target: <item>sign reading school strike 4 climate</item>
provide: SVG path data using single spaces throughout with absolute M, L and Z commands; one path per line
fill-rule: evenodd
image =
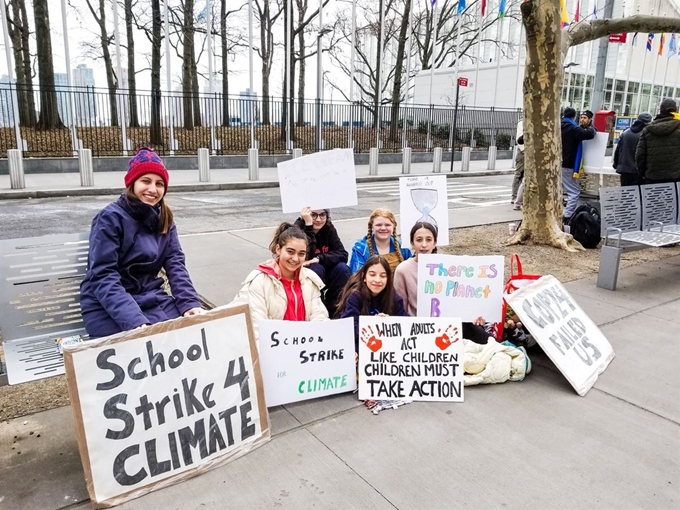
M 459 317 L 465 322 L 472 322 L 480 316 L 491 322 L 501 321 L 504 280 L 504 256 L 459 256 L 440 254 L 418 255 L 418 305 L 417 312 L 419 317 Z
M 506 296 L 506 300 L 542 348 L 571 384 L 580 396 L 584 396 L 597 380 L 599 374 L 605 370 L 615 355 L 612 347 L 599 329 L 578 305 L 559 281 L 553 276 L 543 276 L 537 281 Z
M 70 396 L 74 410 L 79 447 L 90 497 L 97 506 L 111 506 L 183 480 L 241 456 L 267 441 L 270 435 L 257 354 L 247 306 L 214 309 L 203 315 L 179 319 L 109 337 L 64 347 L 65 363 Z
M 305 322 L 274 320 L 263 320 L 259 322 L 260 346 L 260 356 L 266 400 L 268 407 L 356 390 L 356 371 L 354 349 L 354 330 L 352 317 L 338 320 Z
M 359 398 L 366 400 L 403 400 L 463 402 L 464 398 L 462 325 L 460 319 L 397 317 L 360 316 L 359 366 Z

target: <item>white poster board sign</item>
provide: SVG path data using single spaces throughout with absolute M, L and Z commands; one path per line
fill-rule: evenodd
M 173 320 L 146 328 L 64 347 L 69 393 L 74 410 L 79 447 L 91 499 L 98 506 L 111 506 L 173 484 L 231 461 L 267 441 L 270 434 L 257 353 L 247 306 L 218 308 L 203 315 Z
M 359 400 L 406 400 L 462 402 L 464 398 L 462 325 L 460 319 L 444 318 L 437 319 L 429 318 L 360 316 L 359 366 Z
M 479 316 L 490 322 L 497 322 L 501 321 L 504 280 L 504 256 L 461 256 L 441 254 L 418 255 L 418 305 L 417 312 L 419 317 L 460 317 L 463 322 L 472 322 Z
M 298 213 L 303 207 L 308 206 L 315 210 L 326 208 L 333 208 L 358 205 L 354 156 L 352 149 L 335 149 L 311 154 L 279 163 L 277 165 L 283 213 Z
M 615 355 L 612 347 L 600 330 L 580 307 L 555 276 L 542 276 L 538 281 L 506 296 L 506 300 L 542 348 L 574 388 L 579 395 L 584 396 L 597 380 L 599 374 L 605 370 Z
M 408 236 L 413 225 L 418 222 L 429 222 L 438 228 L 437 246 L 449 245 L 449 224 L 447 186 L 447 177 L 443 175 L 427 176 L 429 175 L 403 177 L 399 178 L 400 194 L 400 222 L 402 235 L 408 242 Z
M 584 170 L 593 172 L 596 171 L 601 171 L 604 166 L 604 164 L 606 149 L 610 134 L 598 132 L 593 140 L 583 140 L 583 164 Z
M 301 321 L 264 320 L 259 322 L 260 361 L 264 384 L 265 397 L 268 407 L 346 392 L 354 391 L 356 387 L 356 371 L 354 347 L 354 322 L 352 318 L 338 320 L 305 322 Z

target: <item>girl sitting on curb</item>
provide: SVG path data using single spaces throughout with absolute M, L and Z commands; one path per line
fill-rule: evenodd
M 265 319 L 300 321 L 328 320 L 328 313 L 321 300 L 321 290 L 324 285 L 320 278 L 311 270 L 303 267 L 307 252 L 307 237 L 304 232 L 292 224 L 284 222 L 277 229 L 269 248 L 274 258 L 261 264 L 249 274 L 233 302 L 249 302 L 255 338 L 259 338 L 259 321 Z
M 368 234 L 354 244 L 349 265 L 352 273 L 356 273 L 362 267 L 369 257 L 380 255 L 384 257 L 389 265 L 392 273 L 402 261 L 411 257 L 411 251 L 407 248 L 402 248 L 400 241 L 396 233 L 397 222 L 392 212 L 383 208 L 374 210 L 368 220 Z
M 87 271 L 81 286 L 80 306 L 85 328 L 91 339 L 98 338 L 184 316 L 202 313 L 201 303 L 187 271 L 171 209 L 164 200 L 168 188 L 169 174 L 158 155 L 152 149 L 144 147 L 130 160 L 125 180 L 126 189 L 117 200 L 107 206 L 94 217 L 91 227 Z M 158 274 L 164 268 L 173 296 L 163 290 L 164 280 Z

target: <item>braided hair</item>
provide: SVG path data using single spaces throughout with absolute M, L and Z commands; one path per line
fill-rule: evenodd
M 370 256 L 373 256 L 377 254 L 373 243 L 373 223 L 377 217 L 383 217 L 389 220 L 394 226 L 393 236 L 395 241 L 395 251 L 400 263 L 404 260 L 400 249 L 401 243 L 397 233 L 397 220 L 392 212 L 385 208 L 379 208 L 374 210 L 370 217 L 368 222 L 367 243 L 369 250 Z

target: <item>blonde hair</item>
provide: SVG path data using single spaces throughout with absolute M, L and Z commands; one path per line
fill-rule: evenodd
M 395 251 L 400 262 L 403 262 L 403 256 L 401 252 L 401 243 L 397 231 L 397 222 L 396 218 L 392 212 L 385 208 L 379 208 L 374 210 L 370 217 L 368 222 L 367 245 L 369 249 L 370 257 L 377 254 L 373 245 L 373 223 L 377 217 L 383 217 L 389 220 L 394 226 L 393 236 L 395 241 Z

